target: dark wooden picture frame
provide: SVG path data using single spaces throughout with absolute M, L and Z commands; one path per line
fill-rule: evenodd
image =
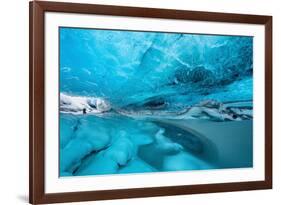
M 29 158 L 30 162 L 29 169 L 29 199 L 32 204 L 97 200 L 159 196 L 189 194 L 219 192 L 247 190 L 266 189 L 272 188 L 272 17 L 270 16 L 231 14 L 206 12 L 145 8 L 125 7 L 84 4 L 32 1 L 29 6 L 30 12 L 30 33 L 29 37 L 30 47 L 30 88 L 29 109 L 30 121 Z M 44 188 L 44 155 L 44 126 L 45 87 L 44 72 L 44 14 L 49 11 L 54 12 L 79 13 L 134 17 L 191 20 L 217 22 L 238 23 L 257 24 L 265 26 L 265 127 L 265 143 L 264 147 L 265 151 L 265 181 L 256 181 L 194 185 L 140 188 L 115 190 L 78 192 L 46 194 Z

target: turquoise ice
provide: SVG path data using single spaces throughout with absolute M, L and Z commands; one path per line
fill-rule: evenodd
M 167 171 L 202 170 L 207 169 L 252 167 L 252 123 L 253 55 L 253 37 L 243 36 L 206 35 L 135 31 L 126 31 L 68 28 L 61 27 L 59 31 L 60 49 L 60 176 L 137 173 Z M 224 138 L 212 129 L 207 133 L 203 131 L 218 126 L 217 132 L 225 131 L 226 127 L 233 131 L 232 135 Z M 230 145 L 240 147 L 240 151 L 229 152 L 223 149 L 223 144 Z

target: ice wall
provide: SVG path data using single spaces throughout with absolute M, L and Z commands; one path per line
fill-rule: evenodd
M 229 36 L 200 35 L 148 32 L 117 31 L 107 30 L 60 28 L 60 91 L 69 95 L 96 97 L 100 97 L 108 101 L 114 109 L 133 106 L 157 106 L 165 105 L 165 108 L 173 109 L 194 104 L 206 99 L 212 99 L 220 101 L 252 100 L 253 44 L 253 37 Z

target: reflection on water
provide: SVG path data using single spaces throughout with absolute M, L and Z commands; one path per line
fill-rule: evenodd
M 234 135 L 241 135 L 245 138 L 248 136 L 249 140 L 244 139 L 244 141 L 251 141 L 251 121 L 246 121 L 234 122 L 247 124 L 244 129 L 236 129 L 242 126 L 232 126 L 233 122 L 210 122 L 202 120 L 193 120 L 190 122 L 186 120 L 152 120 L 134 119 L 111 113 L 107 113 L 99 116 L 91 115 L 83 115 L 61 114 L 60 119 L 60 175 L 64 176 L 130 173 L 156 172 L 169 171 L 192 170 L 201 170 L 223 168 L 252 167 L 252 155 L 250 145 L 244 151 L 240 150 L 244 147 L 230 140 L 228 135 L 223 141 L 217 134 L 226 129 L 232 129 Z M 210 137 L 199 132 L 194 129 L 194 122 L 199 125 L 215 126 L 211 123 L 215 123 L 219 129 L 210 133 Z M 232 153 L 222 152 L 221 145 L 227 146 L 231 141 Z M 233 156 L 241 155 L 238 161 Z M 217 138 L 221 141 L 217 142 Z

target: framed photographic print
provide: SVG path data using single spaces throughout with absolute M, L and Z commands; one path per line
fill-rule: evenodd
M 262 189 L 272 188 L 272 17 L 268 16 L 129 7 L 34 1 L 30 3 L 30 204 L 142 197 Z

